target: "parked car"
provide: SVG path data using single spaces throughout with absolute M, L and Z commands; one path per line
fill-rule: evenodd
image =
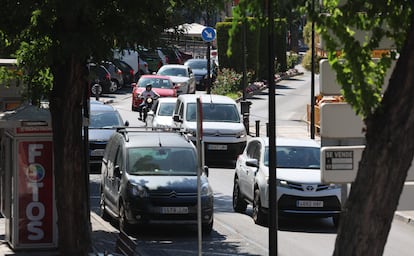
M 127 63 L 124 61 L 117 59 L 113 59 L 112 61 L 122 72 L 123 80 L 124 82 L 124 86 L 128 86 L 132 83 L 134 82 L 134 76 L 135 72 L 133 68 Z
M 102 64 L 109 72 L 111 76 L 111 81 L 115 83 L 117 87 L 117 89 L 121 89 L 123 87 L 124 83 L 122 72 L 115 64 L 109 61 L 103 61 Z
M 124 122 L 121 116 L 117 110 L 110 105 L 105 104 L 99 101 L 91 100 L 90 103 L 90 110 L 89 127 L 88 131 L 89 133 L 89 159 L 90 167 L 92 172 L 99 172 L 101 167 L 102 158 L 104 151 L 106 145 L 109 138 L 116 129 L 116 127 L 128 126 L 130 122 L 126 121 Z
M 126 62 L 127 63 L 133 68 L 135 72 L 134 77 L 134 81 L 137 81 L 141 75 L 150 73 L 148 69 L 148 63 L 142 59 L 137 51 L 133 49 L 125 49 L 121 51 L 118 50 L 114 51 L 114 58 L 119 59 Z
M 276 175 L 278 210 L 280 216 L 325 217 L 332 217 L 336 227 L 339 222 L 339 217 L 341 210 L 341 189 L 339 185 L 333 184 L 325 184 L 321 182 L 320 157 L 320 147 L 319 143 L 311 139 L 305 139 L 283 138 L 276 138 Z M 233 207 L 236 212 L 244 213 L 248 204 L 253 204 L 253 211 L 252 215 L 254 222 L 259 224 L 266 223 L 269 206 L 269 142 L 268 137 L 255 137 L 250 140 L 242 154 L 238 157 L 235 170 L 233 193 Z
M 148 67 L 149 73 L 156 73 L 163 64 L 164 64 L 161 58 L 156 51 L 158 50 L 151 49 L 147 49 L 143 48 L 139 50 L 139 53 L 143 60 L 147 62 L 148 63 Z
M 154 104 L 152 110 L 149 111 L 147 119 L 153 130 L 170 130 L 174 128 L 173 117 L 173 115 L 177 99 L 176 97 L 165 97 L 163 98 L 159 98 Z
M 174 86 L 172 81 L 168 76 L 152 75 L 142 75 L 139 80 L 137 84 L 133 84 L 132 98 L 132 102 L 131 107 L 132 111 L 139 111 L 139 106 L 142 102 L 141 94 L 145 89 L 148 84 L 152 84 L 152 90 L 159 94 L 161 98 L 162 97 L 177 97 L 177 91 Z
M 196 86 L 197 90 L 205 90 L 207 86 L 208 80 L 208 69 L 207 71 L 208 65 L 208 60 L 206 59 L 189 59 L 183 64 L 189 66 L 192 70 L 194 74 L 196 82 Z M 210 75 L 211 83 L 213 83 L 217 76 L 217 66 L 216 66 L 214 61 L 210 59 Z
M 177 49 L 173 47 L 159 47 L 158 46 L 157 51 L 159 55 L 163 61 L 164 65 L 167 64 L 183 64 L 183 60 L 180 55 Z
M 109 71 L 103 66 L 102 65 L 98 65 L 95 63 L 88 63 L 89 74 L 89 78 L 91 82 L 90 86 L 91 88 L 91 93 L 94 95 L 99 94 L 97 95 L 101 95 L 103 92 L 107 92 L 112 93 L 116 91 L 117 87 L 115 83 L 111 80 L 111 76 Z M 94 84 L 98 84 L 101 86 L 101 90 L 96 90 L 96 88 L 92 85 L 96 85 Z
M 168 64 L 164 65 L 158 70 L 157 75 L 169 76 L 177 90 L 177 94 L 193 94 L 196 92 L 196 88 L 195 77 L 190 67 L 184 65 L 176 64 Z
M 202 121 L 204 148 L 206 162 L 221 162 L 224 160 L 228 160 L 232 162 L 236 162 L 237 157 L 243 150 L 247 141 L 247 134 L 236 102 L 232 99 L 226 96 L 209 94 L 195 95 L 187 94 L 178 96 L 173 118 L 176 127 L 188 132 L 191 140 L 196 143 L 196 131 L 197 125 L 196 121 L 197 115 L 197 98 L 200 98 L 202 105 Z
M 102 162 L 100 193 L 101 197 L 100 202 L 101 216 L 105 219 L 118 219 L 120 229 L 126 232 L 132 231 L 141 224 L 157 224 L 155 223 L 186 225 L 197 225 L 198 171 L 196 150 L 193 144 L 182 134 L 174 132 L 161 132 L 129 131 L 125 129 L 113 134 L 110 139 L 106 148 Z M 203 233 L 210 234 L 213 228 L 214 200 L 213 192 L 208 180 L 208 170 L 206 166 L 200 176 L 202 229 Z

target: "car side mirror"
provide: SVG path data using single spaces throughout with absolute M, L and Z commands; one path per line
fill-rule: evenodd
M 246 165 L 251 167 L 255 167 L 258 168 L 259 166 L 259 164 L 257 159 L 249 159 L 246 161 Z
M 122 172 L 119 166 L 120 165 L 116 165 L 114 169 L 114 173 L 115 177 L 121 177 L 122 176 Z
M 178 114 L 174 114 L 173 116 L 173 120 L 176 122 L 182 122 L 182 120 Z
M 204 166 L 203 169 L 203 171 L 208 178 L 209 175 L 209 170 L 208 166 Z
M 129 121 L 125 121 L 124 125 L 128 127 L 129 125 Z

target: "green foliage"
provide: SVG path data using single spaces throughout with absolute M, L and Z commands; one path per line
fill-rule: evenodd
M 239 72 L 243 72 L 243 25 L 241 21 L 236 23 L 231 19 L 226 19 L 229 21 L 216 23 L 217 37 L 218 56 L 220 63 L 220 67 L 233 69 Z M 247 59 L 246 65 L 247 70 L 254 70 L 258 80 L 267 79 L 268 61 L 268 28 L 259 24 L 260 20 L 250 17 L 246 19 L 247 24 L 245 25 L 246 31 L 246 37 Z M 286 71 L 287 67 L 286 60 L 286 20 L 275 20 L 276 23 L 275 28 L 275 46 L 277 63 L 282 71 Z
M 402 46 L 411 24 L 410 17 L 413 8 L 403 0 L 399 1 L 380 1 L 373 4 L 362 0 L 350 1 L 338 7 L 338 0 L 326 0 L 324 10 L 328 15 L 318 15 L 309 9 L 312 18 L 316 21 L 318 34 L 322 36 L 326 44 L 329 62 L 336 72 L 338 81 L 342 86 L 342 91 L 345 98 L 353 107 L 356 112 L 364 117 L 372 115 L 380 106 L 382 98 L 381 93 L 386 71 L 391 66 L 391 60 L 396 58 Z M 383 55 L 379 61 L 373 61 L 371 52 L 381 47 L 380 42 L 385 39 L 394 42 L 395 50 Z M 366 36 L 358 40 L 355 36 L 359 31 L 366 32 Z
M 239 98 L 242 94 L 243 90 L 243 74 L 239 73 L 232 69 L 226 68 L 222 68 L 224 69 L 219 70 L 218 75 L 215 81 L 212 85 L 212 89 L 211 91 L 213 94 L 226 95 L 233 98 L 236 94 Z M 254 73 L 253 71 L 246 72 L 247 80 L 247 85 L 253 81 Z
M 222 68 L 224 69 L 219 70 L 217 77 L 214 83 L 213 83 L 211 92 L 214 94 L 225 95 L 230 94 L 228 93 L 238 92 L 241 90 L 242 86 L 242 78 L 243 78 L 242 74 L 238 73 L 232 69 L 226 68 Z
M 303 57 L 301 64 L 306 70 L 311 71 L 312 67 L 312 55 L 311 50 L 308 50 Z M 320 57 L 322 56 L 315 55 L 314 58 L 314 70 L 316 74 L 319 74 L 319 61 L 324 58 Z
M 298 53 L 293 52 L 289 52 L 287 55 L 287 68 L 294 68 L 295 66 L 295 65 L 299 64 L 300 56 Z M 280 72 L 282 72 L 281 69 Z M 277 71 L 279 71 L 278 69 Z

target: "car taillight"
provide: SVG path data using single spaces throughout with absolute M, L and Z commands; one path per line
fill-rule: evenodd
M 108 72 L 105 76 L 106 79 L 111 80 L 111 77 L 109 73 Z
M 135 73 L 133 69 L 130 69 L 129 72 L 131 76 L 134 76 L 134 72 Z
M 169 63 L 169 58 L 167 56 L 165 57 L 166 63 Z

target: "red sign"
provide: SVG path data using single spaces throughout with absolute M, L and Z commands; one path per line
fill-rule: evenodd
M 18 218 L 18 226 L 19 242 L 22 244 L 52 244 L 54 235 L 54 220 L 53 211 L 54 205 L 53 158 L 53 154 L 52 141 L 20 141 L 18 144 Z

